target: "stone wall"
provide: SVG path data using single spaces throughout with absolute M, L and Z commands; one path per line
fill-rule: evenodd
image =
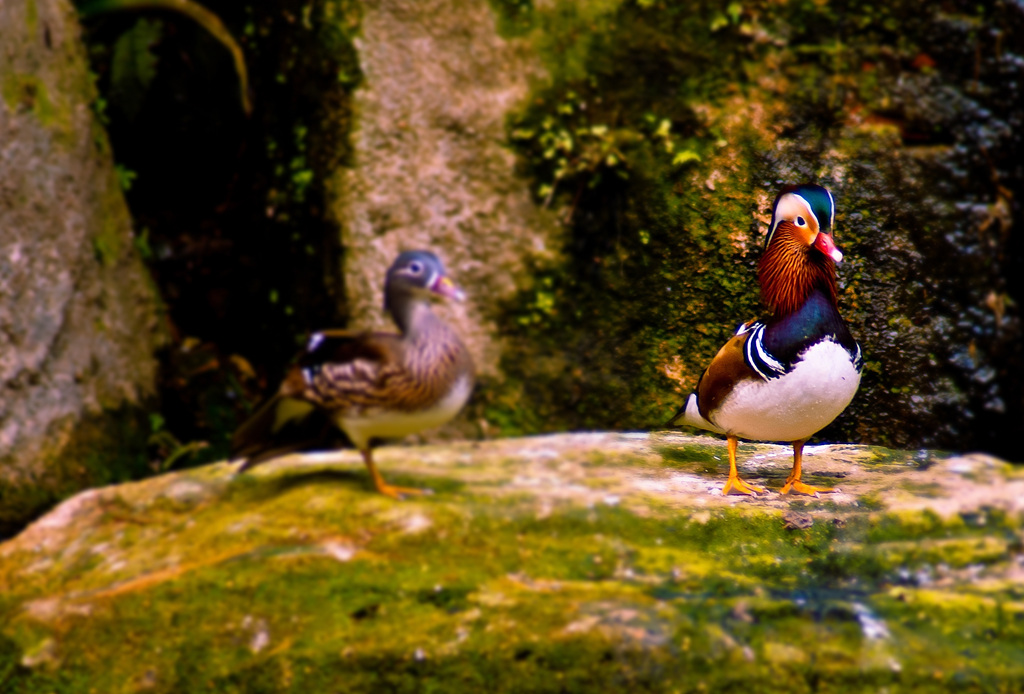
M 466 288 L 471 301 L 446 311 L 470 346 L 485 383 L 502 383 L 501 361 L 505 348 L 496 320 L 501 303 L 532 283 L 531 268 L 553 265 L 562 255 L 561 230 L 550 214 L 534 205 L 525 181 L 515 173 L 516 159 L 506 140 L 507 116 L 528 97 L 530 80 L 543 74 L 539 61 L 526 41 L 502 39 L 495 30 L 497 19 L 487 4 L 452 0 L 378 0 L 364 3 L 360 38 L 355 41 L 365 81 L 353 96 L 352 168 L 340 171 L 333 186 L 334 214 L 343 231 L 345 287 L 354 323 L 363 326 L 388 324 L 381 311 L 383 273 L 399 251 L 424 247 L 437 251 L 455 281 Z

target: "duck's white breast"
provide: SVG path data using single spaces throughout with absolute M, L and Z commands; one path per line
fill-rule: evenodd
M 404 412 L 389 410 L 365 410 L 357 416 L 338 416 L 336 423 L 349 437 L 357 448 L 364 449 L 372 438 L 399 438 L 444 424 L 452 419 L 461 409 L 471 394 L 474 380 L 468 375 L 463 375 L 453 386 L 445 396 L 428 409 L 412 412 Z
M 849 353 L 832 339 L 808 347 L 791 372 L 770 380 L 744 381 L 737 385 L 714 414 L 713 423 L 728 433 L 750 440 L 791 441 L 806 439 L 829 424 L 849 405 L 859 386 L 860 376 Z

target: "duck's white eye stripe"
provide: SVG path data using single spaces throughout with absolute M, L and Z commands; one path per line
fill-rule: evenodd
M 307 351 L 312 352 L 316 350 L 323 342 L 325 340 L 325 336 L 322 333 L 318 332 L 311 335 L 308 341 L 307 346 Z
M 814 221 L 816 226 L 820 229 L 820 222 L 815 215 L 812 207 L 804 197 L 794 193 L 793 195 L 801 201 L 807 213 Z M 800 224 L 798 216 L 797 223 L 798 225 L 802 226 L 806 224 L 806 220 L 804 220 L 804 224 Z

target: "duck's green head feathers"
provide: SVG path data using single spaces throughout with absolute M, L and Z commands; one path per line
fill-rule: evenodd
M 765 244 L 766 249 L 771 244 L 779 225 L 783 222 L 789 222 L 799 229 L 807 231 L 807 245 L 814 245 L 838 262 L 842 257 L 832 242 L 835 217 L 835 204 L 831 192 L 825 187 L 814 184 L 801 184 L 783 187 L 774 201 L 772 218 Z M 815 238 L 819 232 L 830 238 L 819 240 Z

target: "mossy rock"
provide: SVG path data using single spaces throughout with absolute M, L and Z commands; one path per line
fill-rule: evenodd
M 718 495 L 728 465 L 723 441 L 668 433 L 594 433 L 378 450 L 377 459 L 390 482 L 431 487 L 435 494 L 398 502 L 373 493 L 354 451 L 283 458 L 239 477 L 224 463 L 78 494 L 0 547 L 0 689 L 7 691 L 201 692 L 308 691 L 724 691 L 1018 691 L 1024 684 L 1024 595 L 1019 577 L 1024 511 L 1024 475 L 997 459 L 839 445 L 808 447 L 805 478 L 820 485 L 839 484 L 841 491 L 815 499 L 770 494 L 756 499 Z M 792 461 L 785 446 L 743 445 L 740 464 L 744 477 L 778 491 Z
M 1008 214 L 1022 190 L 1020 108 L 1022 24 L 1008 5 L 956 2 L 941 6 L 902 1 L 882 5 L 844 2 L 595 2 L 492 0 L 504 30 L 533 45 L 550 73 L 511 116 L 507 135 L 522 161 L 538 203 L 559 211 L 567 229 L 566 264 L 544 270 L 511 301 L 502 301 L 502 327 L 513 345 L 502 366 L 523 395 L 496 398 L 497 386 L 488 383 L 485 416 L 505 434 L 586 429 L 649 428 L 667 420 L 738 323 L 762 316 L 755 271 L 777 191 L 786 183 L 819 182 L 836 195 L 836 239 L 846 258 L 839 268 L 840 308 L 868 359 L 860 391 L 850 407 L 822 436 L 897 447 L 971 447 L 1011 457 L 1023 415 L 1020 292 L 1013 270 L 1022 258 L 1005 240 L 1020 217 Z
M 145 472 L 146 464 L 135 456 L 149 432 L 138 419 L 154 398 L 158 364 L 153 355 L 166 338 L 159 300 L 135 247 L 133 229 L 112 160 L 110 147 L 95 111 L 95 92 L 73 7 L 64 0 L 35 0 L 0 4 L 0 32 L 5 49 L 0 58 L 0 122 L 5 133 L 0 178 L 0 371 L 0 535 L 7 536 L 55 502 L 85 488 Z

